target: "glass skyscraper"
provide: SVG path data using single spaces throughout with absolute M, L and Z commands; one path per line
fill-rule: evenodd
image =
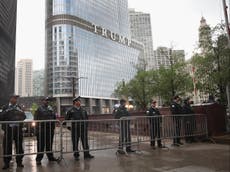
M 60 104 L 71 104 L 67 97 L 71 98 L 73 91 L 73 84 L 70 79 L 75 77 L 75 93 L 82 97 L 92 99 L 87 101 L 96 106 L 96 99 L 101 105 L 105 104 L 101 100 L 113 99 L 113 93 L 117 83 L 123 80 L 127 81 L 131 79 L 136 73 L 135 67 L 144 45 L 130 39 L 128 12 L 128 0 L 48 0 L 46 2 L 46 89 L 47 95 L 51 95 L 55 97 L 61 97 Z
M 0 3 L 0 91 L 0 106 L 8 102 L 9 95 L 14 93 L 14 86 L 15 66 L 15 48 L 16 26 L 16 18 L 17 4 L 17 0 L 1 0 Z
M 144 53 L 143 57 L 144 63 L 148 64 L 146 66 L 146 68 L 147 70 L 156 69 L 156 60 L 154 56 L 153 45 L 152 31 L 151 24 L 151 18 L 150 14 L 146 13 L 140 12 L 135 11 L 135 9 L 130 9 L 129 12 L 130 27 L 131 33 L 131 37 L 143 43 L 144 45 Z

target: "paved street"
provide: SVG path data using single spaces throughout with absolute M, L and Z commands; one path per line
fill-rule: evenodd
M 59 164 L 55 163 L 49 163 L 45 158 L 42 162 L 42 166 L 37 167 L 35 163 L 35 156 L 25 156 L 24 161 L 25 168 L 16 170 L 15 162 L 11 164 L 11 169 L 8 171 L 27 172 L 48 172 L 53 171 L 57 172 L 70 171 L 68 172 L 76 171 L 81 172 L 85 171 L 90 172 L 154 172 L 230 172 L 230 147 L 227 145 L 214 144 L 202 143 L 197 143 L 195 144 L 187 144 L 179 148 L 172 148 L 160 150 L 160 149 L 153 150 L 149 149 L 148 145 L 141 149 L 145 151 L 143 151 L 127 155 L 116 155 L 114 150 L 92 152 L 93 156 L 94 154 L 96 159 L 84 161 L 81 156 L 81 160 L 77 162 L 73 160 L 72 155 L 68 154 L 64 156 L 64 160 Z M 0 164 L 2 167 L 2 158 Z

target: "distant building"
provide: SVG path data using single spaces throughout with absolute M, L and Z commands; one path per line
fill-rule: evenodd
M 44 96 L 44 70 L 35 70 L 37 71 L 33 71 L 33 96 Z
M 63 0 L 46 1 L 46 53 L 45 76 L 45 95 L 56 97 L 58 105 L 58 113 L 64 114 L 67 109 L 72 106 L 72 99 L 74 95 L 82 97 L 82 105 L 91 113 L 110 113 L 114 104 L 116 104 L 118 99 L 114 95 L 114 91 L 118 82 L 124 80 L 127 82 L 135 76 L 136 72 L 135 66 L 143 49 L 143 44 L 131 39 L 130 34 L 128 15 L 128 0 L 73 0 L 69 1 Z
M 29 97 L 33 95 L 33 81 L 32 64 L 32 60 L 30 59 L 22 59 L 17 62 L 16 70 L 15 85 L 15 93 L 21 96 L 22 97 Z
M 212 42 L 211 28 L 206 22 L 206 20 L 203 16 L 200 21 L 199 34 L 199 45 L 200 53 L 203 54 L 207 53 L 208 52 L 211 50 Z
M 170 58 L 171 58 L 173 63 L 176 61 L 174 60 L 179 61 L 185 61 L 185 54 L 184 50 L 171 50 L 170 48 L 164 47 L 158 47 L 154 52 L 156 60 L 156 69 L 158 69 L 162 66 L 165 67 L 169 67 L 170 65 Z
M 14 93 L 14 89 L 15 67 L 15 48 L 16 24 L 17 4 L 17 0 L 1 0 L 0 3 L 0 91 L 0 106 L 7 103 L 10 94 Z
M 131 35 L 132 39 L 134 39 L 144 44 L 144 52 L 143 59 L 144 57 L 144 62 L 146 62 L 146 68 L 147 70 L 156 68 L 156 59 L 154 58 L 153 43 L 152 33 L 151 24 L 151 18 L 150 14 L 141 12 L 138 12 L 133 9 L 129 9 L 129 13 L 130 27 Z
M 198 54 L 202 57 L 207 53 L 211 51 L 212 51 L 212 41 L 211 28 L 207 23 L 205 18 L 203 17 L 201 17 L 199 29 L 199 49 Z M 205 102 L 208 98 L 209 95 L 204 92 L 203 92 L 197 88 L 197 81 L 200 79 L 195 77 L 197 76 L 195 75 L 197 68 L 196 66 L 191 66 L 190 68 L 192 79 L 193 77 L 193 84 L 194 88 L 193 95 L 193 99 L 195 103 L 200 103 Z M 200 82 L 202 82 L 201 80 Z

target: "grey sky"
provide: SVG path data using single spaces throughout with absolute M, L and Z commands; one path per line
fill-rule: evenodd
M 192 51 L 197 47 L 199 21 L 202 15 L 206 18 L 208 24 L 214 26 L 222 21 L 223 16 L 221 0 L 129 0 L 129 7 L 134 8 L 138 11 L 146 12 L 151 14 L 151 18 L 153 35 L 153 39 L 154 49 L 160 46 L 171 46 L 171 43 L 175 49 L 184 49 L 186 52 L 186 58 L 191 57 Z M 17 42 L 16 53 L 16 58 L 32 58 L 34 62 L 34 69 L 39 69 L 44 68 L 44 61 L 45 51 L 44 53 L 45 37 L 45 0 L 18 0 Z

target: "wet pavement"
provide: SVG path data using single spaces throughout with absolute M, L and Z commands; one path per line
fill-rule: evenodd
M 23 162 L 25 167 L 21 169 L 16 169 L 16 164 L 12 161 L 10 169 L 4 171 L 31 172 L 64 172 L 62 171 L 70 172 L 74 171 L 81 172 L 146 172 L 230 172 L 230 146 L 226 145 L 203 143 L 196 143 L 194 144 L 186 144 L 180 147 L 172 147 L 161 149 L 151 150 L 147 144 L 140 149 L 143 151 L 138 151 L 134 153 L 126 155 L 117 155 L 115 150 L 96 151 L 91 153 L 95 155 L 95 159 L 88 160 L 84 160 L 81 155 L 80 161 L 75 161 L 72 156 L 72 154 L 68 154 L 64 155 L 64 158 L 59 164 L 55 162 L 48 162 L 45 156 L 43 160 L 41 166 L 36 166 L 35 160 L 35 156 L 25 156 Z M 2 167 L 2 159 L 0 159 L 0 167 Z

